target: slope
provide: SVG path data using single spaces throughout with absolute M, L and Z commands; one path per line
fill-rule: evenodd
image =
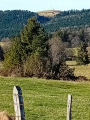
M 4 38 L 5 37 L 10 37 L 14 35 L 15 37 L 16 34 L 20 34 L 19 33 L 22 29 L 25 24 L 26 24 L 28 19 L 34 16 L 35 16 L 40 23 L 44 23 L 50 20 L 50 18 L 42 16 L 40 16 L 37 14 L 33 12 L 28 11 L 16 10 L 11 10 L 13 11 L 8 10 L 6 11 L 0 11 L 0 39 Z
M 37 13 L 41 16 L 52 17 L 60 13 L 60 11 L 58 10 L 44 10 L 46 11 L 41 11 Z
M 89 26 L 90 24 L 90 9 L 86 9 L 88 10 L 80 10 L 82 11 L 77 10 L 73 10 L 60 12 L 60 14 L 58 14 L 55 16 L 54 17 L 51 21 L 48 22 L 43 25 L 45 29 L 49 32 L 54 32 L 58 30 L 59 29 L 64 28 L 68 27 L 66 28 L 71 27 L 75 27 L 73 28 L 78 27 Z

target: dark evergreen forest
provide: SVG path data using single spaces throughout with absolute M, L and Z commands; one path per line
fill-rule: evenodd
M 26 25 L 27 24 L 27 20 L 32 17 L 35 16 L 40 23 L 44 23 L 50 20 L 50 18 L 42 16 L 40 16 L 36 13 L 28 11 L 16 10 L 11 10 L 13 11 L 7 10 L 9 11 L 0 11 L 0 40 L 5 37 L 10 37 L 15 36 L 20 33 L 20 32 L 23 28 L 25 24 Z
M 57 15 L 50 21 L 49 22 L 44 24 L 44 28 L 49 32 L 54 32 L 60 29 L 67 28 L 74 28 L 81 27 L 85 27 L 90 25 L 90 9 L 86 10 L 82 9 L 84 10 L 78 11 L 80 10 L 74 10 L 64 11 Z

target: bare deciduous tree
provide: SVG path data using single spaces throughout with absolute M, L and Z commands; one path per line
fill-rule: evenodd
M 59 37 L 53 37 L 53 38 L 49 40 L 49 44 L 50 48 L 49 53 L 51 54 L 49 54 L 52 61 L 52 63 L 53 65 L 58 64 L 63 61 L 65 60 L 65 48 L 64 44 Z

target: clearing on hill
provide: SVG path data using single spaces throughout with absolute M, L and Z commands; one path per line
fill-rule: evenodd
M 48 10 L 44 11 L 41 11 L 37 13 L 41 16 L 49 17 L 52 17 L 60 13 L 60 11 L 58 10 Z

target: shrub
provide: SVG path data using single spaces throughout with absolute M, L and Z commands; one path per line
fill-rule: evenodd
M 24 65 L 24 71 L 26 76 L 32 76 L 41 77 L 45 76 L 47 69 L 47 58 L 42 58 L 38 52 L 35 52 L 35 53 L 28 57 Z

